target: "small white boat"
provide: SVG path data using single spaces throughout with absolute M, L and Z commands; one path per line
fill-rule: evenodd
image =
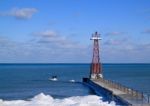
M 75 80 L 69 80 L 69 82 L 75 82 Z
M 52 81 L 57 81 L 57 79 L 58 81 L 57 76 L 51 76 L 53 77 L 48 79 Z

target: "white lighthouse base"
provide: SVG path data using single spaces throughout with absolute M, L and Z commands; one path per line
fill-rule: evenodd
M 96 79 L 103 78 L 103 75 L 101 74 L 91 74 L 91 79 Z

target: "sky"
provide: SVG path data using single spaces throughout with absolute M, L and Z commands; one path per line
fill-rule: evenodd
M 90 63 L 92 59 L 93 41 L 90 40 L 92 34 L 96 31 L 101 34 L 100 49 L 100 59 L 102 63 L 150 63 L 150 0 L 0 0 L 0 63 Z

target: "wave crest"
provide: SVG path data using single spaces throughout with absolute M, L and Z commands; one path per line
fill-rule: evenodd
M 54 99 L 52 96 L 43 94 L 44 93 L 41 93 L 35 96 L 35 97 L 28 101 L 22 100 L 17 100 L 7 101 L 0 99 L 0 106 L 115 106 L 115 102 L 107 103 L 109 102 L 103 102 L 101 99 L 103 98 L 95 95 L 81 96 L 75 96 L 62 99 Z

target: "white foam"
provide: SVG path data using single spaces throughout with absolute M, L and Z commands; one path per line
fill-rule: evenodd
M 40 94 L 35 96 L 35 97 L 28 101 L 22 100 L 16 100 L 8 101 L 0 99 L 0 106 L 115 106 L 115 102 L 107 103 L 109 102 L 104 102 L 101 100 L 102 98 L 98 96 L 94 95 L 82 96 L 78 96 L 70 97 L 62 99 L 55 99 L 49 95 L 45 95 L 42 93 Z

